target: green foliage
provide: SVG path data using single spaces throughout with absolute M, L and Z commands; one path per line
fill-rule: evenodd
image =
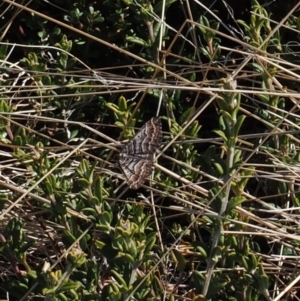
M 107 103 L 106 106 L 111 110 L 114 112 L 114 116 L 116 120 L 115 124 L 124 129 L 126 125 L 130 128 L 125 131 L 124 136 L 127 137 L 131 138 L 135 135 L 132 129 L 135 125 L 136 121 L 136 119 L 132 118 L 132 112 L 131 112 L 136 104 L 137 103 L 131 103 L 129 106 L 125 97 L 121 96 L 118 100 L 118 104 L 117 105 L 113 103 Z
M 20 300 L 42 299 L 53 300 L 175 300 L 179 297 L 188 300 L 252 300 L 270 299 L 271 294 L 287 293 L 284 289 L 295 281 L 299 243 L 297 239 L 297 215 L 300 202 L 299 183 L 299 57 L 298 52 L 300 20 L 290 2 L 245 1 L 242 6 L 227 2 L 158 0 L 151 1 L 111 0 L 88 2 L 82 1 L 56 1 L 49 2 L 32 1 L 24 6 L 20 1 L 2 4 L 0 56 L 1 61 L 0 84 L 0 135 L 1 153 L 0 230 L 1 299 Z M 117 164 L 122 139 L 131 139 L 146 121 L 159 114 L 163 124 L 163 142 L 155 156 L 155 185 L 135 191 L 127 188 Z M 148 157 L 137 152 L 135 159 Z
M 213 20 L 210 21 L 206 16 L 201 15 L 198 23 L 199 23 L 198 27 L 203 36 L 204 41 L 206 42 L 206 46 L 205 47 L 201 47 L 201 52 L 210 59 L 215 59 L 216 57 L 219 58 L 221 53 L 220 52 L 219 45 L 221 41 L 217 34 L 218 28 L 219 30 L 220 23 Z

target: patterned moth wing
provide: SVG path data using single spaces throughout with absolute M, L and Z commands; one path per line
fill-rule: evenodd
M 131 189 L 137 189 L 143 184 L 147 177 L 151 174 L 153 165 L 153 157 L 156 150 L 159 146 L 161 142 L 162 138 L 162 130 L 161 121 L 159 117 L 154 117 L 149 120 L 131 140 L 126 144 L 122 150 L 119 155 L 119 164 L 123 173 L 126 177 L 127 183 Z

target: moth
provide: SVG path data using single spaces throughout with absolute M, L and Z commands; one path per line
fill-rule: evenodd
M 152 173 L 153 164 L 153 158 L 156 151 L 160 145 L 162 140 L 162 130 L 161 119 L 158 117 L 154 117 L 144 124 L 144 125 L 139 131 L 124 147 L 121 151 L 118 159 L 119 165 L 125 177 L 126 177 L 127 183 L 131 189 L 138 189 L 145 181 L 148 176 Z

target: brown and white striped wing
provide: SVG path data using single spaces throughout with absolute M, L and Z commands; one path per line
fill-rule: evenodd
M 119 155 L 119 164 L 124 175 L 125 175 L 128 184 L 131 189 L 138 189 L 144 182 L 147 177 L 151 174 L 153 165 L 153 156 L 156 150 L 159 146 L 161 142 L 162 138 L 161 120 L 157 117 L 154 117 L 146 123 L 136 135 L 136 136 L 127 143 L 122 150 Z
M 126 178 L 127 182 L 127 183 L 131 189 L 138 189 L 144 182 L 147 177 L 151 175 L 152 171 L 153 163 L 153 155 L 148 155 L 150 156 L 137 157 L 139 156 L 133 157 L 123 157 L 119 158 L 119 163 L 122 171 Z
M 156 150 L 159 146 L 161 142 L 162 138 L 162 130 L 161 121 L 159 117 L 153 117 L 145 124 L 135 136 L 135 137 L 128 142 L 123 149 L 121 153 L 132 154 L 132 155 L 137 154 L 146 154 L 150 153 L 154 154 Z

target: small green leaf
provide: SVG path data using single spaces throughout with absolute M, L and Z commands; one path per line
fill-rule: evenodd
M 121 115 L 122 113 L 123 112 L 119 110 L 119 107 L 112 103 L 106 103 L 105 105 L 110 109 L 116 113 L 117 115 Z
M 223 131 L 219 130 L 215 130 L 212 132 L 214 132 L 224 140 L 224 142 L 228 142 L 226 141 L 228 140 L 226 135 Z
M 103 242 L 99 240 L 97 240 L 94 242 L 96 247 L 98 248 L 96 249 L 102 250 L 103 248 L 106 244 Z
M 176 267 L 177 271 L 182 272 L 183 272 L 186 266 L 186 262 L 184 257 L 178 250 L 174 249 L 172 249 L 172 254 L 175 261 L 177 263 Z
M 241 204 L 246 201 L 246 198 L 242 196 L 235 196 L 237 197 L 233 197 L 229 200 L 226 211 L 228 215 L 236 206 L 237 206 Z
M 206 251 L 203 247 L 199 246 L 197 246 L 196 249 L 203 257 L 204 255 L 204 258 L 207 258 L 208 255 Z
M 179 124 L 181 125 L 188 121 L 193 115 L 195 111 L 195 108 L 193 107 L 188 108 L 180 117 L 179 120 Z
M 126 36 L 126 41 L 129 42 L 145 47 L 147 47 L 147 48 L 151 46 L 151 45 L 141 38 L 132 36 Z
M 127 101 L 125 97 L 124 96 L 120 96 L 118 100 L 118 106 L 121 112 L 126 112 L 128 108 L 127 107 Z
M 224 175 L 225 173 L 224 169 L 223 168 L 222 164 L 221 164 L 217 162 L 213 162 L 212 164 L 215 168 L 220 176 Z
M 147 235 L 146 243 L 145 252 L 146 253 L 150 253 L 148 252 L 152 251 L 154 245 L 156 241 L 156 236 L 158 235 L 154 232 Z
M 236 123 L 234 127 L 234 136 L 237 137 L 238 137 L 240 129 L 246 117 L 245 115 L 242 115 L 238 117 Z
M 128 290 L 127 284 L 122 275 L 118 273 L 115 269 L 111 269 L 110 273 L 111 271 L 111 273 L 116 279 L 119 285 L 125 288 L 125 290 Z
M 77 290 L 78 289 L 82 286 L 81 285 L 79 282 L 69 281 L 67 282 L 63 284 L 62 284 L 60 288 L 56 290 L 56 294 L 57 293 L 67 292 L 73 289 Z

